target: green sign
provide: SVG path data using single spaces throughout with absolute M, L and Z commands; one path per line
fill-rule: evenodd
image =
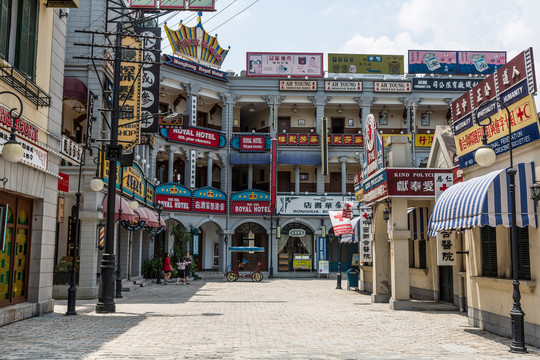
M 352 74 L 356 73 L 361 74 L 379 74 L 404 75 L 404 55 L 380 55 L 358 54 L 346 54 L 328 53 L 328 73 L 343 73 Z

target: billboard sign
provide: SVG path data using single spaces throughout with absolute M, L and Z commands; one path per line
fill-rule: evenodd
M 445 50 L 441 51 L 433 50 L 409 50 L 408 55 L 409 73 L 428 73 L 451 74 L 492 74 L 499 68 L 506 64 L 506 52 L 502 51 L 449 51 Z
M 482 144 L 483 129 L 473 120 L 473 114 L 486 100 L 497 99 L 503 103 L 508 109 L 512 123 L 512 146 L 515 148 L 536 140 L 540 139 L 540 135 L 537 112 L 532 94 L 536 92 L 536 88 L 532 48 L 529 48 L 518 55 L 496 71 L 493 75 L 488 77 L 472 89 L 461 96 L 451 104 L 452 123 L 460 166 L 462 169 L 475 163 L 474 153 Z M 485 129 L 489 144 L 494 150 L 497 155 L 509 150 L 508 118 L 507 111 L 499 104 L 494 102 L 481 108 L 475 115 L 481 120 L 491 116 L 492 123 Z
M 375 74 L 381 74 L 404 75 L 404 55 L 388 55 L 366 54 L 348 54 L 328 53 L 328 73 Z
M 254 52 L 248 52 L 246 61 L 247 77 L 284 77 L 288 76 L 295 77 L 312 77 L 321 78 L 324 76 L 323 61 L 323 53 L 276 53 Z

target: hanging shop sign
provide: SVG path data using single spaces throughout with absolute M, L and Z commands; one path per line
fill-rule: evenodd
M 359 209 L 360 215 L 359 215 L 361 220 L 357 223 L 355 230 L 355 236 L 359 236 L 357 240 L 360 246 L 360 264 L 373 262 L 372 253 L 372 247 L 371 234 L 372 230 L 370 221 L 372 221 L 372 212 L 371 207 L 362 207 Z
M 321 174 L 325 176 L 328 175 L 329 164 L 328 163 L 328 130 L 327 125 L 328 121 L 327 117 L 322 117 L 321 120 L 321 140 L 322 138 L 321 145 Z
M 234 193 L 231 195 L 231 215 L 266 215 L 271 213 L 271 198 L 270 193 L 254 189 L 251 189 Z
M 361 92 L 362 90 L 362 82 L 358 81 L 325 81 L 325 91 L 336 91 L 357 92 Z
M 246 68 L 248 77 L 303 77 L 307 76 L 321 78 L 324 76 L 323 61 L 323 53 L 276 53 L 254 52 L 248 52 L 246 56 Z
M 226 214 L 226 208 L 227 202 L 225 193 L 216 188 L 212 187 L 203 187 L 193 191 L 193 211 L 200 213 Z
M 396 93 L 410 93 L 411 91 L 411 83 L 407 81 L 408 82 L 380 82 L 376 81 L 375 83 L 374 81 L 374 92 L 385 93 L 393 92 Z
M 156 186 L 156 203 L 163 205 L 163 210 L 168 211 L 192 211 L 192 203 L 191 190 L 177 183 L 166 183 Z
M 216 149 L 224 147 L 226 143 L 225 136 L 219 132 L 196 127 L 192 127 L 185 129 L 179 126 L 160 126 L 160 135 L 170 142 L 180 143 L 199 146 Z
M 203 67 L 199 70 L 207 69 L 212 70 L 220 67 L 228 54 L 229 50 L 222 47 L 218 42 L 217 35 L 213 36 L 206 32 L 203 26 L 201 18 L 202 13 L 198 13 L 196 26 L 188 27 L 181 22 L 178 29 L 174 31 L 165 24 L 164 29 L 169 41 L 175 55 L 195 61 L 196 62 L 190 64 L 203 63 L 212 67 Z M 213 75 L 211 71 L 206 75 Z M 173 57 L 168 56 L 170 60 Z
M 462 169 L 475 163 L 474 156 L 475 150 L 482 145 L 483 128 L 479 126 L 471 115 L 483 102 L 496 98 L 508 107 L 512 121 L 512 147 L 516 148 L 540 139 L 536 106 L 532 96 L 536 91 L 536 84 L 534 74 L 534 61 L 531 47 L 518 55 L 472 89 L 461 96 L 451 104 L 453 127 L 459 163 Z M 480 120 L 491 117 L 492 123 L 486 127 L 486 134 L 488 138 L 488 145 L 492 147 L 497 155 L 509 150 L 509 137 L 507 113 L 499 104 L 495 102 L 481 108 L 476 114 Z
M 57 200 L 57 215 L 56 222 L 59 223 L 63 223 L 64 221 L 64 212 L 65 198 L 63 197 L 58 197 Z M 1 220 L 1 215 L 0 218 Z
M 415 146 L 418 147 L 431 147 L 433 142 L 434 134 L 415 134 Z
M 318 236 L 318 260 L 321 261 L 326 259 L 326 237 L 322 236 Z
M 315 81 L 285 80 L 281 80 L 279 84 L 280 91 L 316 91 L 317 89 L 317 82 Z
M 369 74 L 381 74 L 404 75 L 404 55 L 383 55 L 361 54 L 348 54 L 328 53 L 328 70 L 330 73 Z
M 24 152 L 21 162 L 38 169 L 43 171 L 47 170 L 48 166 L 48 152 L 44 149 L 28 141 L 21 137 L 18 137 L 17 140 L 23 148 Z M 0 152 L 1 152 L 5 143 L 9 140 L 11 132 L 0 128 Z
M 456 266 L 456 247 L 454 235 L 449 233 L 443 233 L 437 232 L 437 266 Z
M 63 158 L 70 163 L 74 165 L 78 165 L 84 162 L 84 151 L 83 147 L 78 144 L 74 141 L 65 135 L 62 135 L 61 152 Z
M 129 36 L 123 38 L 120 71 L 119 96 L 120 111 L 118 122 L 118 141 L 123 147 L 125 151 L 130 150 L 140 142 L 140 123 L 139 121 L 141 113 L 142 78 L 139 72 L 139 65 L 142 60 L 143 51 L 141 51 L 141 43 L 134 38 Z
M 146 189 L 145 196 L 145 201 L 146 205 L 152 208 L 155 206 L 155 185 L 149 181 L 147 179 L 146 181 L 146 186 L 145 191 Z
M 366 120 L 366 124 L 364 136 L 365 142 L 365 152 L 366 174 L 363 174 L 363 178 L 366 179 L 376 172 L 384 167 L 384 148 L 382 139 L 377 129 L 377 123 L 373 114 L 369 114 Z
M 229 81 L 227 77 L 228 73 L 206 66 L 198 64 L 194 62 L 172 56 L 171 55 L 163 54 L 166 60 L 165 64 L 173 67 L 188 71 L 215 79 L 223 81 Z
M 328 215 L 328 211 L 334 211 L 341 210 L 343 197 L 342 195 L 329 195 L 325 196 L 311 195 L 277 195 L 276 212 L 281 215 L 322 216 Z M 357 212 L 353 208 L 353 215 Z
M 270 160 L 271 165 L 270 180 L 271 202 L 271 215 L 275 212 L 276 203 L 277 183 L 277 166 L 278 162 L 277 143 L 277 139 L 272 137 L 271 142 L 271 162 Z
M 388 184 L 386 174 L 386 169 L 381 169 L 373 175 L 364 181 L 362 186 L 363 188 L 363 199 L 366 204 L 370 204 L 377 201 L 382 199 L 388 196 Z
M 416 78 L 416 77 L 412 79 L 412 89 L 415 91 L 435 91 L 439 92 L 443 91 L 454 92 L 461 92 L 469 90 L 481 82 L 481 79 L 448 79 L 426 78 Z
M 305 146 L 309 145 L 316 146 L 320 145 L 319 142 L 319 135 L 315 134 L 307 134 L 299 133 L 289 134 L 283 133 L 277 135 L 277 141 L 279 145 Z
M 141 110 L 141 132 L 154 133 L 158 131 L 158 118 L 153 115 L 159 113 L 160 67 L 161 28 L 157 27 L 136 27 L 137 34 L 143 36 L 141 39 L 144 50 L 143 57 L 142 81 Z
M 231 146 L 232 148 L 241 152 L 264 152 L 270 150 L 271 140 L 269 136 L 265 135 L 233 135 L 231 142 Z
M 69 192 L 69 175 L 59 172 L 58 175 L 58 185 L 57 187 L 58 191 L 67 192 Z

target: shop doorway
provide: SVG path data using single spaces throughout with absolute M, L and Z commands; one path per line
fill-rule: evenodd
M 263 247 L 265 250 L 262 256 L 261 266 L 260 271 L 268 271 L 268 236 L 265 229 L 260 224 L 248 222 L 241 225 L 236 229 L 231 246 L 254 247 Z M 250 271 L 256 269 L 257 265 L 261 258 L 261 253 L 253 252 L 231 252 L 231 263 L 229 264 L 233 268 L 238 265 L 241 261 L 244 263 L 243 268 L 246 271 Z
M 278 272 L 299 271 L 312 271 L 314 268 L 314 257 L 315 253 L 314 248 L 314 234 L 312 229 L 301 223 L 292 223 L 285 226 L 281 232 L 281 237 L 278 242 Z
M 451 303 L 453 303 L 453 266 L 439 266 L 439 273 L 440 301 Z
M 279 117 L 278 120 L 278 133 L 284 133 L 282 132 L 289 133 L 290 131 L 290 118 L 288 117 Z
M 27 300 L 28 278 L 28 272 L 30 255 L 31 231 L 30 220 L 33 216 L 32 212 L 33 204 L 31 200 L 5 193 L 0 195 L 3 199 L 2 210 L 5 211 L 6 226 L 2 228 L 2 239 L 5 233 L 5 242 L 3 247 L 0 247 L 0 307 L 7 306 L 26 301 Z

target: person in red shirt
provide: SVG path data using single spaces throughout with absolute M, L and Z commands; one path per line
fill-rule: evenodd
M 164 265 L 164 274 L 165 272 L 164 281 L 164 285 L 168 285 L 168 280 L 170 279 L 172 272 L 172 270 L 170 260 L 169 253 L 167 253 L 165 254 Z

